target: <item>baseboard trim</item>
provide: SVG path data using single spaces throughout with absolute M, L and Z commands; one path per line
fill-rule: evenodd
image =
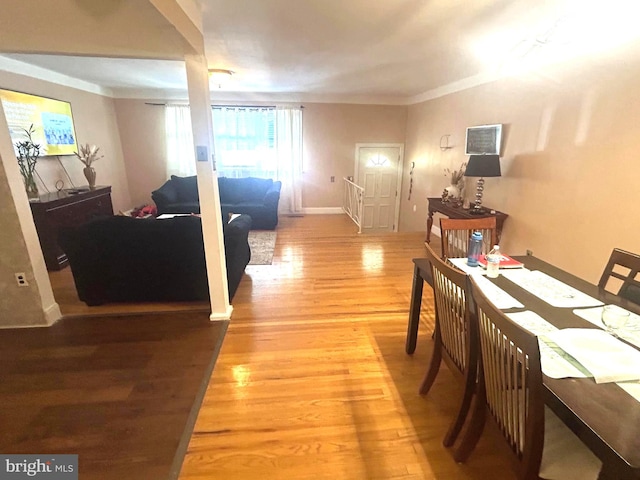
M 230 320 L 232 312 L 233 312 L 233 306 L 229 305 L 226 311 L 227 312 L 212 312 L 209 317 L 210 321 L 223 321 Z
M 43 310 L 44 318 L 45 323 L 26 324 L 22 324 L 12 325 L 13 324 L 0 325 L 0 330 L 7 329 L 37 328 L 44 328 L 52 326 L 56 322 L 62 318 L 62 314 L 60 308 L 58 304 L 54 302 L 52 305 Z
M 307 214 L 344 214 L 342 207 L 306 207 L 308 208 L 303 208 L 302 213 Z
M 48 325 L 51 325 L 63 317 L 58 303 L 54 302 L 54 303 L 44 310 L 45 319 Z

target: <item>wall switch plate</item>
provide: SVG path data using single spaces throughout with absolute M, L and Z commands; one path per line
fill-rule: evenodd
M 208 160 L 208 150 L 207 146 L 202 146 L 198 145 L 200 146 L 196 146 L 196 157 L 197 161 L 202 162 L 207 162 Z
M 413 206 L 413 212 L 416 212 L 417 210 L 417 206 L 415 203 Z
M 334 183 L 335 181 L 335 176 L 331 176 L 330 179 L 331 183 Z

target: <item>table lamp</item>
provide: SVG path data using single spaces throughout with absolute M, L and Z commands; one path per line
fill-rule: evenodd
M 476 198 L 473 207 L 470 211 L 471 214 L 483 214 L 484 210 L 482 207 L 482 198 L 484 187 L 484 177 L 499 177 L 501 174 L 499 159 L 500 159 L 499 155 L 470 155 L 464 175 L 467 177 L 478 177 L 476 191 Z

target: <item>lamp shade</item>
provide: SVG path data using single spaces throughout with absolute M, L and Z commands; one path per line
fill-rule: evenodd
M 500 159 L 499 155 L 470 155 L 464 175 L 468 177 L 497 177 L 501 176 L 501 173 L 499 159 Z

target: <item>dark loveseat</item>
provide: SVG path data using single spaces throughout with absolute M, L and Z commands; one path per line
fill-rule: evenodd
M 218 183 L 223 219 L 227 219 L 229 213 L 246 214 L 252 216 L 252 229 L 275 229 L 278 222 L 278 206 L 282 183 L 278 181 L 251 177 L 245 178 L 232 178 L 220 177 Z M 171 176 L 171 178 L 158 189 L 152 192 L 152 198 L 157 207 L 158 214 L 171 213 L 199 213 L 200 209 L 197 182 L 196 176 L 186 177 Z
M 138 219 L 121 215 L 97 219 L 78 227 L 62 231 L 59 238 L 59 244 L 68 257 L 79 298 L 89 305 L 97 305 L 109 302 L 151 301 L 184 301 L 207 300 L 209 296 L 201 219 L 196 216 L 182 216 L 169 219 Z M 251 225 L 251 217 L 242 214 L 224 227 L 224 237 L 229 297 L 233 297 L 250 258 L 248 235 Z

